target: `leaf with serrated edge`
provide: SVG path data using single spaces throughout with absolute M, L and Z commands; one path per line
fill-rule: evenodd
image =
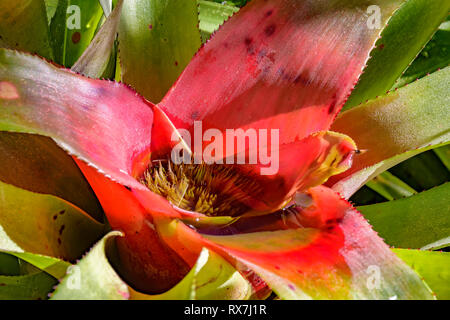
M 47 273 L 57 279 L 61 278 L 65 275 L 67 268 L 71 265 L 68 262 L 52 257 L 26 252 L 22 252 L 0 251 L 8 255 L 14 256 L 26 262 Z
M 31 133 L 51 136 L 56 143 L 70 154 L 82 159 L 112 179 L 133 188 L 147 189 L 129 175 L 132 173 L 135 158 L 149 150 L 150 146 L 153 117 L 152 105 L 123 84 L 87 78 L 57 67 L 31 55 L 0 48 L 0 79 L 0 107 L 2 111 L 0 122 L 0 130 Z
M 381 34 L 381 38 L 377 42 L 377 47 L 371 52 L 371 56 L 359 81 L 344 107 L 345 110 L 356 106 L 368 100 L 385 94 L 412 62 L 422 49 L 424 45 L 428 42 L 439 25 L 446 17 L 450 8 L 450 3 L 446 0 L 437 0 L 433 1 L 425 0 L 405 0 L 396 12 L 388 21 L 388 25 Z M 377 18 L 377 8 L 372 7 L 372 11 L 368 12 L 369 19 Z M 389 67 L 386 67 L 386 61 L 389 61 Z
M 16 0 L 12 1 L 0 1 L 0 47 L 5 47 L 13 49 L 22 50 L 37 54 L 48 59 L 53 59 L 53 53 L 50 41 L 50 32 L 48 27 L 47 18 L 46 7 L 43 0 Z
M 402 77 L 397 80 L 393 88 L 399 88 L 409 83 L 430 73 L 434 72 L 440 68 L 444 68 L 450 64 L 450 50 L 448 49 L 450 46 L 450 18 L 447 18 L 447 21 L 443 22 L 432 38 L 418 56 L 408 68 L 402 76 Z
M 7 246 L 0 249 L 13 250 L 19 248 L 25 251 L 72 260 L 77 258 L 94 242 L 102 235 L 105 226 L 96 221 L 80 209 L 69 203 L 55 196 L 35 193 L 0 182 L 0 194 L 2 198 L 0 205 L 0 224 L 3 232 L 0 243 Z M 15 248 L 11 243 L 16 244 Z
M 417 250 L 397 249 L 393 249 L 394 253 L 409 265 L 422 276 L 431 289 L 436 295 L 437 299 L 442 300 L 450 300 L 450 290 L 448 285 L 450 281 L 450 271 L 449 267 L 450 263 L 450 253 L 446 252 L 437 252 Z
M 286 0 L 257 1 L 250 2 L 224 23 L 211 39 L 201 48 L 159 105 L 178 128 L 193 129 L 193 121 L 202 121 L 204 131 L 211 128 L 222 130 L 240 128 L 244 129 L 278 129 L 281 144 L 301 139 L 317 131 L 327 130 L 342 106 L 360 75 L 369 54 L 381 30 L 367 28 L 366 8 L 371 4 L 377 4 L 382 12 L 381 23 L 383 27 L 388 19 L 401 4 L 401 0 L 370 1 Z
M 215 3 L 210 1 L 198 0 L 199 12 L 199 27 L 202 37 L 202 42 L 206 42 L 215 31 L 231 16 L 239 10 L 239 8 L 234 6 L 223 3 Z
M 200 34 L 197 26 L 198 22 L 197 4 L 196 0 L 171 1 L 167 0 L 150 1 L 144 0 L 126 0 L 124 4 L 119 30 L 119 52 L 121 67 L 122 81 L 130 85 L 146 98 L 154 102 L 159 102 L 170 88 L 201 45 Z
M 249 298 L 251 293 L 251 286 L 236 269 L 219 255 L 205 248 L 203 248 L 194 266 L 185 278 L 173 288 L 166 292 L 158 295 L 146 295 L 130 289 L 131 293 L 130 299 L 141 300 L 245 300 Z
M 324 187 L 316 187 L 309 190 L 314 201 L 300 214 L 300 218 L 312 214 L 312 222 L 300 221 L 301 226 L 296 225 L 292 226 L 286 225 L 284 230 L 264 231 L 226 235 L 215 235 L 199 234 L 179 221 L 171 221 L 153 216 L 158 231 L 165 242 L 188 262 L 192 262 L 203 246 L 210 248 L 236 264 L 242 263 L 254 271 L 283 299 L 387 299 L 393 297 L 400 299 L 432 299 L 429 290 L 415 273 L 394 255 L 358 212 L 331 190 Z M 318 214 L 324 221 L 313 219 Z
M 81 56 L 72 67 L 71 70 L 93 78 L 100 78 L 104 73 L 108 65 L 110 59 L 116 59 L 115 55 L 112 55 L 112 50 L 114 47 L 114 43 L 117 33 L 122 7 L 123 0 L 119 0 L 112 13 L 108 17 L 96 35 Z
M 120 279 L 116 272 L 110 264 L 106 256 L 105 252 L 108 241 L 112 241 L 114 237 L 123 235 L 118 231 L 112 231 L 104 237 L 75 265 L 69 268 L 66 277 L 64 277 L 51 296 L 51 300 L 97 300 L 102 299 L 123 300 L 129 298 L 129 293 L 127 285 Z
M 4 276 L 0 275 L 0 300 L 43 300 L 47 298 L 47 294 L 51 291 L 53 287 L 57 282 L 57 280 L 44 271 L 38 271 L 33 273 L 15 276 Z
M 64 150 L 61 150 L 52 139 L 36 135 L 28 134 L 4 132 L 0 132 L 0 181 L 31 192 L 56 196 L 69 202 L 80 208 L 99 221 L 103 221 L 103 214 L 102 209 L 90 186 L 73 160 Z
M 73 65 L 83 52 L 88 46 L 92 39 L 103 14 L 103 10 L 98 1 L 72 0 L 59 0 L 57 8 L 50 24 L 50 30 L 52 38 L 52 44 L 54 55 L 54 61 L 59 64 L 69 67 Z
M 422 148 L 415 150 L 406 152 L 388 159 L 387 159 L 369 167 L 363 169 L 349 176 L 342 179 L 336 183 L 332 185 L 333 189 L 344 197 L 344 198 L 349 199 L 352 195 L 369 181 L 381 173 L 406 160 L 424 152 L 441 146 L 445 146 L 449 142 L 441 144 L 433 145 L 428 147 Z
M 450 215 L 450 206 L 448 206 L 448 196 L 450 193 L 450 182 L 407 198 L 382 203 L 359 207 L 360 211 L 373 227 L 385 241 L 389 245 L 402 248 L 420 248 L 444 238 L 450 234 L 450 223 L 448 218 Z
M 366 152 L 354 157 L 352 168 L 341 174 L 330 179 L 328 186 L 340 182 L 334 189 L 346 197 L 352 194 L 367 182 L 364 178 L 362 184 L 345 185 L 345 180 L 349 180 L 363 170 L 370 170 L 370 166 L 382 166 L 381 162 L 390 158 L 401 155 L 405 152 L 443 143 L 450 141 L 450 97 L 447 93 L 450 79 L 450 66 L 396 91 L 391 92 L 387 95 L 342 113 L 336 120 L 332 126 L 332 130 L 343 133 L 353 138 L 357 146 Z
M 372 180 L 367 182 L 366 186 L 375 191 L 384 197 L 388 200 L 392 200 L 407 197 L 417 193 L 416 191 L 400 179 L 395 176 L 388 171 L 382 173 Z
M 108 234 L 92 248 L 90 252 L 71 268 L 68 275 L 64 278 L 51 297 L 52 300 L 67 299 L 121 299 L 151 300 L 192 299 L 196 300 L 231 299 L 245 299 L 250 296 L 251 288 L 248 282 L 227 262 L 217 254 L 206 249 L 202 251 L 195 265 L 182 281 L 165 293 L 154 295 L 143 294 L 129 287 L 118 275 L 110 264 L 106 255 L 106 249 L 107 241 L 111 241 L 114 237 L 123 235 L 119 232 L 115 231 Z M 80 283 L 75 285 L 78 278 Z

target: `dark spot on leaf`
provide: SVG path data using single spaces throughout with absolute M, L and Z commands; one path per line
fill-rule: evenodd
M 175 61 L 174 65 L 175 63 L 175 66 L 178 66 L 178 61 Z
M 193 120 L 197 120 L 199 117 L 199 112 L 197 111 L 193 111 L 191 115 L 191 119 Z
M 332 99 L 333 99 L 328 108 L 328 114 L 332 114 L 334 112 L 337 102 L 337 98 L 335 94 Z
M 267 50 L 263 49 L 261 49 L 258 53 L 258 58 L 260 59 L 264 57 L 266 57 L 267 53 Z
M 330 167 L 333 167 L 336 163 L 338 160 L 337 158 L 334 158 L 330 164 Z
M 327 229 L 327 230 L 331 230 L 338 224 L 341 222 L 342 222 L 342 218 L 336 218 L 334 219 L 330 219 L 326 220 L 325 225 Z
M 287 71 L 283 68 L 279 68 L 278 71 L 277 71 L 280 78 L 285 81 L 291 82 L 293 78 L 293 75 L 286 72 Z
M 274 24 L 270 24 L 272 25 L 267 26 L 264 31 L 266 35 L 267 37 L 268 35 L 268 37 L 273 35 L 276 29 L 276 26 Z
M 271 53 L 267 54 L 267 59 L 268 57 L 271 62 L 275 62 L 275 52 L 269 52 Z
M 103 86 L 100 86 L 96 87 L 96 92 L 97 96 L 101 97 L 107 95 L 107 91 Z
M 58 213 L 61 215 L 63 215 L 65 212 L 65 210 L 62 210 Z
M 63 230 L 64 232 L 65 226 L 66 225 L 62 225 L 59 230 L 59 234 L 62 235 Z
M 293 290 L 294 292 L 295 288 L 292 284 L 288 284 L 288 287 L 292 290 Z
M 295 77 L 295 79 L 293 81 L 294 84 L 296 84 L 300 83 L 305 86 L 307 85 L 309 81 L 308 80 L 302 73 Z
M 0 283 L 0 286 L 6 286 L 6 284 L 4 283 Z
M 268 10 L 265 15 L 267 17 L 271 16 L 273 14 L 273 10 Z
M 62 242 L 60 238 L 57 239 L 59 245 L 61 245 Z
M 80 41 L 81 37 L 81 36 L 80 32 L 75 32 L 74 34 L 73 32 L 72 39 L 71 37 L 73 43 L 76 44 Z
M 379 50 L 383 50 L 385 46 L 384 44 L 381 44 L 378 46 Z
M 280 270 L 280 267 L 279 266 L 275 266 L 275 269 Z
M 149 24 L 149 28 L 151 31 L 153 27 L 152 24 Z
M 53 220 L 56 220 L 57 219 L 57 215 L 54 215 L 53 218 Z
M 256 52 L 255 51 L 253 44 L 253 39 L 249 37 L 246 37 L 244 40 L 245 45 L 247 48 L 247 52 L 251 55 L 252 55 Z

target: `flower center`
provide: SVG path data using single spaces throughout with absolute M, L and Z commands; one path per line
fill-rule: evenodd
M 251 198 L 260 193 L 260 187 L 254 180 L 241 174 L 236 167 L 228 165 L 213 164 L 209 165 L 205 164 L 182 164 L 178 165 L 173 163 L 169 160 L 154 162 L 145 172 L 141 182 L 145 185 L 152 191 L 166 198 L 174 205 L 185 210 L 193 211 L 205 214 L 209 216 L 239 216 L 251 209 L 245 204 Z

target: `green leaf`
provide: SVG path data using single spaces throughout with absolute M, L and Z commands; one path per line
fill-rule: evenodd
M 105 252 L 112 243 L 112 239 L 116 236 L 122 236 L 121 232 L 115 231 L 109 233 L 104 237 L 90 250 L 88 254 L 84 257 L 75 265 L 68 269 L 68 273 L 57 287 L 51 297 L 52 300 L 99 300 L 103 299 L 114 300 L 121 300 L 128 299 L 129 295 L 128 287 L 119 277 L 109 262 Z
M 450 172 L 450 147 L 449 145 L 438 148 L 434 149 L 435 154 L 438 156 L 441 161 Z
M 80 209 L 61 199 L 52 195 L 40 194 L 21 189 L 6 183 L 0 182 L 0 195 L 2 200 L 0 204 L 0 249 L 25 251 L 72 260 L 77 258 L 94 242 L 102 235 L 104 226 L 93 219 Z
M 447 21 L 442 23 L 433 37 L 410 66 L 405 72 L 402 77 L 398 79 L 394 86 L 394 89 L 400 87 L 437 70 L 445 67 L 449 65 L 450 61 L 450 21 L 448 18 Z
M 0 251 L 0 275 L 4 275 L 9 276 L 19 275 L 21 271 L 20 261 L 21 260 L 16 257 L 12 255 L 11 256 L 8 252 L 4 252 Z
M 103 14 L 102 8 L 98 1 L 72 0 L 59 0 L 57 9 L 50 25 L 50 30 L 52 37 L 52 44 L 54 55 L 54 61 L 67 67 L 71 67 L 81 55 L 88 46 L 92 39 Z
M 0 132 L 0 181 L 33 192 L 53 195 L 63 199 L 77 206 L 99 221 L 103 221 L 103 213 L 101 207 L 92 190 L 78 167 L 73 160 L 67 153 L 57 146 L 55 142 L 49 138 L 36 135 L 4 132 Z
M 27 253 L 10 252 L 6 251 L 0 251 L 0 299 L 47 299 L 48 293 L 52 290 L 54 285 L 58 282 L 57 278 L 62 277 L 70 264 L 61 260 L 49 257 Z
M 99 0 L 100 4 L 101 5 L 105 16 L 108 17 L 112 11 L 112 4 L 113 6 L 112 0 Z
M 446 0 L 437 0 L 433 1 L 425 0 L 407 0 L 390 19 L 387 27 L 381 32 L 381 38 L 377 41 L 376 48 L 371 52 L 371 56 L 363 73 L 358 83 L 343 109 L 349 109 L 377 96 L 385 94 L 391 88 L 402 73 L 411 63 L 431 37 L 441 23 L 447 16 L 450 7 L 450 3 Z
M 445 143 L 434 145 L 406 152 L 396 156 L 387 159 L 376 164 L 360 170 L 349 176 L 344 178 L 333 185 L 332 188 L 339 193 L 345 198 L 348 199 L 357 191 L 368 182 L 387 170 L 407 160 L 424 152 L 440 147 L 444 146 L 448 144 L 446 141 Z
M 57 280 L 45 272 L 41 271 L 19 276 L 4 276 L 0 275 L 0 300 L 40 300 L 47 299 L 47 295 L 52 289 L 55 284 L 57 284 Z
M 110 233 L 97 243 L 88 254 L 69 270 L 69 274 L 65 277 L 55 291 L 51 299 L 126 299 L 149 300 L 190 299 L 245 299 L 249 297 L 251 292 L 251 286 L 234 268 L 219 255 L 211 251 L 204 249 L 200 255 L 196 264 L 183 280 L 170 290 L 164 293 L 156 295 L 150 295 L 137 292 L 126 284 L 119 276 L 111 265 L 107 257 L 108 251 L 112 253 L 114 248 L 112 240 L 116 236 L 122 236 L 120 232 L 115 231 Z
M 15 0 L 13 1 L 0 1 L 0 47 L 4 47 L 13 49 L 17 49 L 37 54 L 48 59 L 53 59 L 52 46 L 51 48 L 46 8 L 44 0 Z
M 421 191 L 427 190 L 435 186 L 440 185 L 450 180 L 450 173 L 437 156 L 432 152 L 425 152 L 397 165 L 390 170 L 395 175 L 416 190 Z
M 388 200 L 392 200 L 410 196 L 417 193 L 414 189 L 398 178 L 387 171 L 382 173 L 366 184 L 368 187 L 377 192 Z
M 111 15 L 110 14 L 88 47 L 72 67 L 71 70 L 93 78 L 99 78 L 103 76 L 112 77 L 114 68 L 110 68 L 112 63 L 114 67 L 116 59 L 115 41 L 121 14 L 123 1 L 119 1 Z
M 450 289 L 449 285 L 450 281 L 450 253 L 444 252 L 439 252 L 415 250 L 397 249 L 393 249 L 394 253 L 419 273 L 424 279 L 426 283 L 430 286 L 431 290 L 435 293 L 437 298 L 443 300 L 450 300 Z
M 203 248 L 195 265 L 182 281 L 167 292 L 157 295 L 147 295 L 131 290 L 131 299 L 142 300 L 245 300 L 249 298 L 252 291 L 251 286 L 233 266 L 226 261 L 218 254 Z
M 333 131 L 344 133 L 354 139 L 359 149 L 367 151 L 354 157 L 353 167 L 344 173 L 330 179 L 330 184 L 336 184 L 333 188 L 344 196 L 349 197 L 369 180 L 390 167 L 416 154 L 419 149 L 446 142 L 450 140 L 450 113 L 448 108 L 450 104 L 450 97 L 447 93 L 450 82 L 450 68 L 445 68 L 412 84 L 384 96 L 342 113 L 336 120 L 332 126 Z M 384 163 L 380 162 L 401 155 L 401 156 Z M 401 154 L 411 150 L 415 151 L 408 154 Z
M 224 4 L 231 5 L 239 7 L 241 7 L 247 4 L 250 0 L 229 0 L 225 1 L 219 0 L 207 0 L 212 2 Z
M 116 82 L 121 82 L 122 80 L 122 76 L 120 60 L 120 56 L 118 53 L 116 56 L 116 66 L 115 70 L 114 79 Z
M 124 4 L 119 30 L 119 46 L 122 80 L 134 88 L 145 97 L 155 103 L 159 102 L 175 81 L 201 45 L 200 34 L 197 27 L 198 21 L 197 4 L 196 0 L 173 1 L 165 0 L 126 0 Z
M 50 25 L 50 23 L 56 11 L 58 4 L 59 0 L 44 0 L 46 8 L 47 16 L 47 20 Z
M 8 254 L 12 256 L 16 257 L 23 261 L 24 261 L 45 272 L 57 279 L 64 277 L 67 269 L 71 264 L 62 260 L 52 257 L 35 254 L 27 252 L 19 252 L 3 251 L 4 254 Z
M 198 0 L 199 12 L 199 27 L 201 34 L 203 44 L 210 38 L 211 34 L 218 30 L 221 25 L 230 17 L 240 9 L 234 6 L 223 3 L 215 3 L 210 1 Z
M 450 246 L 450 236 L 445 238 L 444 238 L 436 241 L 420 248 L 422 250 L 437 250 L 448 247 Z
M 101 208 L 93 192 L 81 172 L 72 159 L 49 138 L 34 135 L 0 132 L 0 192 L 2 199 L 0 203 L 0 248 L 18 251 L 24 250 L 49 255 L 63 257 L 67 259 L 75 259 L 102 235 L 104 226 L 87 215 L 83 210 L 87 211 L 95 218 L 101 221 L 104 217 Z M 65 211 L 63 215 L 57 213 Z
M 450 206 L 448 206 L 448 197 L 450 190 L 450 182 L 432 189 L 407 198 L 366 206 L 359 207 L 358 209 L 370 223 L 383 239 L 390 245 L 402 248 L 420 248 L 444 238 L 450 236 L 450 222 L 448 218 L 450 215 Z

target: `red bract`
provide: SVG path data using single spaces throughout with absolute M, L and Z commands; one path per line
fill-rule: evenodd
M 349 169 L 356 147 L 350 137 L 327 131 L 359 77 L 379 32 L 367 26 L 365 16 L 357 5 L 325 1 L 254 0 L 226 23 L 198 53 L 160 104 L 156 106 L 146 101 L 122 84 L 89 79 L 55 67 L 34 57 L 5 50 L 0 51 L 0 59 L 8 68 L 8 74 L 1 69 L 0 95 L 4 117 L 12 130 L 32 132 L 50 136 L 62 147 L 77 158 L 77 162 L 97 195 L 112 227 L 125 232 L 125 237 L 117 240 L 121 275 L 140 291 L 160 292 L 176 284 L 194 264 L 202 248 L 206 247 L 222 255 L 244 273 L 251 268 L 282 298 L 431 298 L 430 294 L 417 275 L 395 256 L 350 204 L 328 188 L 319 186 L 331 176 Z M 258 173 L 262 165 L 215 165 L 204 179 L 207 189 L 225 200 L 214 203 L 209 209 L 223 208 L 217 214 L 194 210 L 195 206 L 182 206 L 169 200 L 178 185 L 174 183 L 169 190 L 158 192 L 142 183 L 146 171 L 157 169 L 172 170 L 157 163 L 167 160 L 174 145 L 179 143 L 182 135 L 177 129 L 188 129 L 193 133 L 194 121 L 202 121 L 203 129 L 278 129 L 280 136 L 278 174 L 263 176 Z M 378 1 L 384 18 L 391 15 L 396 2 Z M 369 270 L 378 269 L 377 285 L 370 285 Z M 228 170 L 226 177 L 214 178 L 220 170 Z M 234 155 L 234 151 L 222 154 L 223 158 Z M 170 140 L 174 133 L 180 138 L 176 141 Z

